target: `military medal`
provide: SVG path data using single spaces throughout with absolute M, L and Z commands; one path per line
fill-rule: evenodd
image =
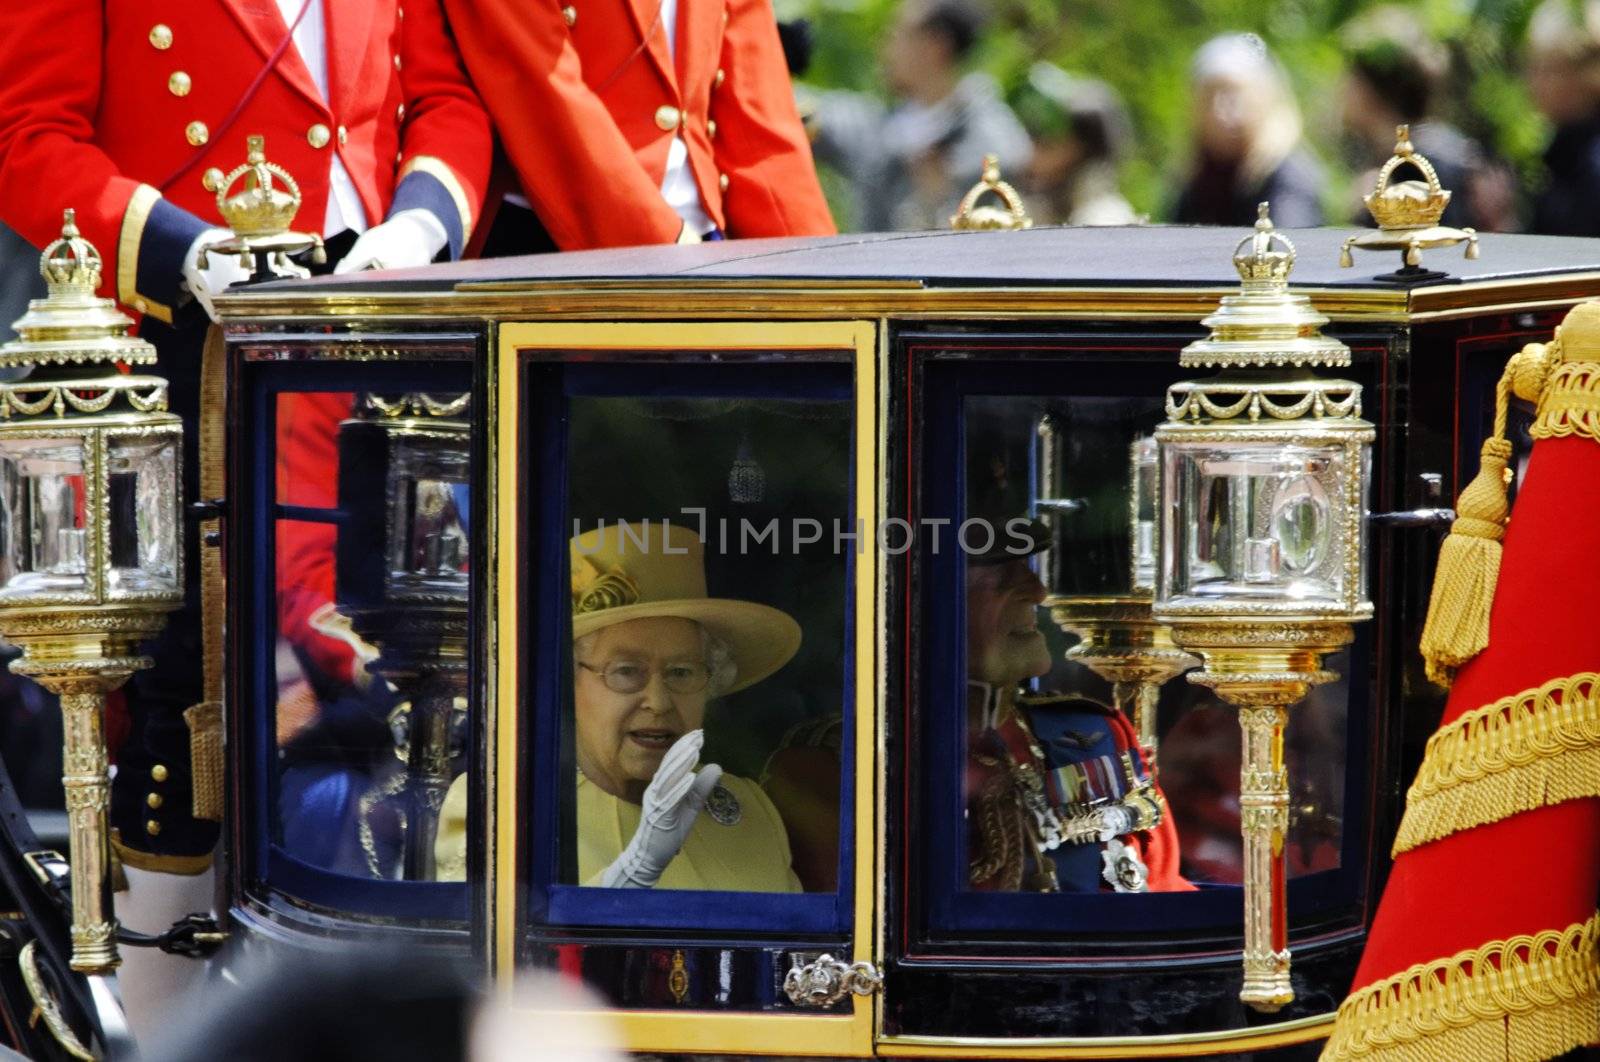
M 1117 839 L 1112 839 L 1106 843 L 1102 851 L 1103 870 L 1102 875 L 1115 892 L 1128 893 L 1149 891 L 1147 885 L 1149 872 L 1135 848 Z
M 707 798 L 706 809 L 713 819 L 721 825 L 730 827 L 738 824 L 742 818 L 742 807 L 736 796 L 719 782 L 711 791 Z

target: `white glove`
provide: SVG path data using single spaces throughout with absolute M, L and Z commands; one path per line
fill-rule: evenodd
M 248 279 L 251 274 L 234 255 L 209 254 L 207 268 L 201 269 L 197 263 L 201 247 L 233 238 L 233 233 L 227 228 L 212 228 L 204 231 L 196 238 L 187 250 L 182 272 L 185 285 L 213 321 L 218 320 L 213 298 L 234 284 Z
M 185 285 L 213 321 L 218 320 L 213 298 L 235 284 L 249 279 L 252 275 L 236 255 L 212 253 L 207 255 L 208 263 L 204 269 L 198 263 L 200 250 L 203 246 L 234 238 L 234 234 L 227 228 L 210 228 L 201 233 L 193 242 L 186 253 L 182 272 Z M 307 269 L 289 261 L 277 267 L 280 274 L 285 267 L 294 276 L 303 277 L 310 276 Z
M 401 269 L 428 265 L 448 243 L 448 236 L 442 223 L 426 209 L 405 210 L 369 229 L 358 238 L 334 269 L 336 275 L 364 269 Z
M 721 767 L 711 763 L 695 773 L 704 738 L 703 730 L 694 730 L 681 736 L 666 753 L 643 797 L 643 810 L 640 823 L 633 837 L 618 857 L 599 877 L 596 884 L 608 888 L 650 888 L 655 886 L 666 867 L 679 852 L 708 797 L 722 775 Z

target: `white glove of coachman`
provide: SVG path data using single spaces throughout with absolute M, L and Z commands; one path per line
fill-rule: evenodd
M 234 238 L 233 232 L 225 228 L 211 228 L 201 233 L 188 248 L 182 270 L 184 285 L 198 302 L 212 321 L 218 320 L 213 297 L 250 278 L 251 273 L 234 254 L 207 254 L 208 264 L 204 269 L 199 266 L 200 249 Z M 292 274 L 302 277 L 309 276 L 308 270 L 291 262 L 287 266 Z
M 599 877 L 598 886 L 612 888 L 652 888 L 683 845 L 709 795 L 722 776 L 721 766 L 709 764 L 695 772 L 704 738 L 702 729 L 683 734 L 668 750 L 643 796 L 641 820 L 635 834 L 617 858 Z
M 382 270 L 412 268 L 430 264 L 447 243 L 448 237 L 442 224 L 427 210 L 414 209 L 402 211 L 386 221 L 370 228 L 358 238 L 333 270 L 336 275 L 367 269 Z

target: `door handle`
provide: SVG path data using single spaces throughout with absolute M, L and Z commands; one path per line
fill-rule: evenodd
M 869 962 L 846 963 L 825 952 L 812 961 L 803 963 L 803 955 L 792 955 L 792 965 L 784 980 L 784 992 L 795 1005 L 818 1008 L 832 1006 L 850 995 L 869 996 L 882 990 L 883 974 Z

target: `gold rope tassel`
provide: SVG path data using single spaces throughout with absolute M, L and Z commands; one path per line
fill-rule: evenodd
M 1587 672 L 1556 679 L 1474 710 L 1436 731 L 1429 739 L 1421 767 L 1408 792 L 1406 808 L 1393 849 L 1394 856 L 1460 831 L 1499 821 L 1516 814 L 1577 799 L 1600 797 L 1600 674 Z
M 1439 1059 L 1464 1062 L 1539 1062 L 1600 1039 L 1600 914 L 1566 928 L 1494 941 L 1441 960 L 1416 965 L 1387 979 L 1356 990 L 1340 1005 L 1332 1034 L 1320 1062 L 1432 1062 Z
M 1449 687 L 1457 670 L 1487 646 L 1492 603 L 1499 572 L 1503 538 L 1509 514 L 1507 490 L 1511 477 L 1508 466 L 1513 450 L 1505 435 L 1510 395 L 1539 402 L 1541 411 L 1550 397 L 1551 372 L 1562 357 L 1559 328 L 1552 344 L 1530 343 L 1510 359 L 1497 385 L 1492 436 L 1483 443 L 1479 472 L 1459 496 L 1457 517 L 1441 548 L 1420 647 L 1429 680 Z

